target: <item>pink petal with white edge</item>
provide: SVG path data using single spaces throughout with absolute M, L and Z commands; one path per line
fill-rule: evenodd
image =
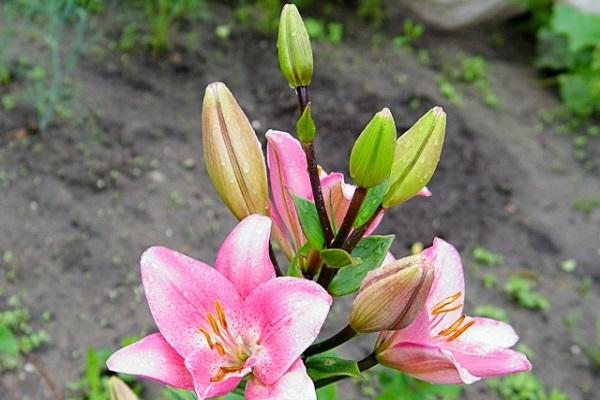
M 271 220 L 267 217 L 257 214 L 253 214 L 243 219 L 231 232 L 227 237 L 220 248 L 215 263 L 215 268 L 225 276 L 229 281 L 233 283 L 241 297 L 245 298 L 252 290 L 268 280 L 275 278 L 275 271 L 269 255 L 269 245 L 271 225 Z
M 480 344 L 468 344 L 457 341 L 449 344 L 452 346 L 446 346 L 446 349 L 451 352 L 457 361 L 472 374 L 482 377 L 490 377 L 506 375 L 531 370 L 531 364 L 525 355 L 519 352 L 513 350 L 501 348 L 492 348 L 488 346 Z
M 243 306 L 243 315 L 246 322 L 246 334 L 256 336 L 245 338 L 249 341 L 259 339 L 261 348 L 256 354 L 256 364 L 254 368 L 254 375 L 263 383 L 269 385 L 277 381 L 301 354 L 316 338 L 327 315 L 332 302 L 331 296 L 320 286 L 314 282 L 302 279 L 290 277 L 272 279 L 256 289 L 247 297 Z
M 301 247 L 305 240 L 290 193 L 307 199 L 312 197 L 312 191 L 307 171 L 306 157 L 300 142 L 287 133 L 273 130 L 269 130 L 266 134 L 267 142 L 267 159 L 269 170 L 269 176 L 274 206 L 283 224 L 290 232 L 296 248 Z
M 463 268 L 459 253 L 452 245 L 441 239 L 436 237 L 433 242 L 432 246 L 424 250 L 422 253 L 435 267 L 435 275 L 426 305 L 427 309 L 431 311 L 437 304 L 453 295 L 460 293 L 460 295 L 452 305 L 464 304 L 465 294 L 465 289 Z M 462 315 L 462 306 L 454 310 L 443 314 L 442 320 L 437 326 L 442 330 Z
M 483 344 L 488 346 L 506 348 L 512 347 L 519 340 L 518 336 L 514 330 L 509 324 L 499 321 L 487 318 L 476 317 L 470 319 L 475 320 L 475 324 L 468 328 L 460 337 L 460 342 L 478 344 L 476 343 Z
M 107 366 L 110 371 L 135 375 L 155 380 L 173 387 L 190 390 L 194 388 L 192 377 L 185 366 L 184 360 L 166 341 L 159 332 L 149 335 L 134 343 L 119 350 L 111 355 L 107 361 Z
M 430 345 L 415 343 L 403 342 L 396 345 L 377 355 L 378 361 L 383 365 L 400 370 L 418 379 L 437 384 L 459 384 L 464 383 L 469 384 L 475 382 L 481 378 L 473 375 L 459 364 L 452 353 L 435 345 Z
M 377 343 L 377 352 L 393 347 L 400 343 L 406 342 L 426 344 L 430 344 L 431 340 L 431 332 L 429 314 L 427 310 L 424 307 L 421 312 L 416 317 L 414 321 L 407 327 L 398 331 L 386 331 L 380 333 Z
M 418 192 L 417 192 L 416 196 L 428 197 L 432 196 L 432 192 L 425 186 L 425 187 Z
M 245 391 L 245 400 L 316 400 L 317 398 L 313 382 L 308 375 L 305 366 L 299 358 L 282 377 L 278 381 L 271 385 L 265 385 L 257 379 L 253 379 L 248 382 Z
M 207 398 L 218 397 L 227 394 L 237 387 L 243 376 L 249 373 L 249 369 L 244 370 L 237 373 L 228 375 L 221 382 L 211 382 L 211 378 L 216 377 L 220 367 L 224 365 L 224 359 L 215 351 L 208 348 L 203 348 L 195 352 L 185 359 L 185 363 L 193 378 L 194 388 L 199 400 L 203 400 Z
M 320 178 L 320 180 L 326 209 L 329 216 L 335 223 L 336 230 L 342 223 L 355 190 L 354 186 L 345 184 L 343 174 L 339 173 L 331 173 Z
M 237 312 L 242 301 L 235 287 L 221 273 L 205 264 L 168 248 L 160 247 L 152 247 L 143 254 L 141 262 L 141 271 L 143 284 L 150 310 L 160 331 L 168 343 L 184 358 L 200 347 L 207 346 L 205 339 L 199 328 L 210 327 L 206 317 L 209 312 L 216 316 L 215 300 L 219 300 L 230 322 L 234 324 L 239 318 Z

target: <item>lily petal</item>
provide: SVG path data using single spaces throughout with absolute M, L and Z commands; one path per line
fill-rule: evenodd
M 531 370 L 531 364 L 524 354 L 513 350 L 501 348 L 495 348 L 481 344 L 467 344 L 457 341 L 450 346 L 446 346 L 446 349 L 451 352 L 457 361 L 472 374 L 482 377 L 489 377 L 498 376 Z
M 267 142 L 267 159 L 269 170 L 269 176 L 273 200 L 272 205 L 282 221 L 282 225 L 288 229 L 296 249 L 300 248 L 305 241 L 292 198 L 291 193 L 308 199 L 312 197 L 312 191 L 308 175 L 306 158 L 300 142 L 287 133 L 273 130 L 269 130 L 266 134 Z
M 278 381 L 271 385 L 265 385 L 257 379 L 253 379 L 248 382 L 245 391 L 245 400 L 316 400 L 317 398 L 313 382 L 308 375 L 305 366 L 299 358 L 282 377 Z
M 278 213 L 277 209 L 274 204 L 273 201 L 269 201 L 270 216 L 272 221 L 272 235 L 275 240 L 289 261 L 294 257 L 295 254 L 294 245 L 291 241 L 281 218 Z
M 471 319 L 476 322 L 460 336 L 460 342 L 464 343 L 483 344 L 494 347 L 507 348 L 511 347 L 516 344 L 519 338 L 515 331 L 509 324 L 499 321 L 487 318 L 476 317 Z
M 432 196 L 432 192 L 425 186 L 416 194 L 417 196 L 428 197 Z
M 150 310 L 159 329 L 166 340 L 182 357 L 186 357 L 201 346 L 207 346 L 204 337 L 198 328 L 209 327 L 207 313 L 217 314 L 215 308 L 215 301 L 219 300 L 226 315 L 234 322 L 239 319 L 237 311 L 242 300 L 233 285 L 218 271 L 201 262 L 170 249 L 162 247 L 152 247 L 143 254 L 141 262 L 141 271 L 143 284 Z
M 147 378 L 178 388 L 190 390 L 194 388 L 192 376 L 185 367 L 184 360 L 167 342 L 160 333 L 155 333 L 149 335 L 134 343 L 119 350 L 110 356 L 106 363 L 109 370 L 116 372 L 141 376 Z
M 426 306 L 431 311 L 436 305 L 452 296 L 461 294 L 452 305 L 462 305 L 458 308 L 441 314 L 442 321 L 437 325 L 442 329 L 452 323 L 461 316 L 465 297 L 465 289 L 463 268 L 459 253 L 452 245 L 441 239 L 436 237 L 433 242 L 432 246 L 424 250 L 422 253 L 435 267 L 435 275 Z M 451 305 L 445 308 L 452 308 Z
M 316 338 L 327 315 L 333 299 L 324 289 L 314 282 L 292 277 L 284 277 L 271 280 L 263 284 L 256 289 L 247 297 L 243 306 L 243 316 L 247 323 L 246 332 L 256 332 L 262 347 L 256 354 L 256 364 L 254 368 L 254 375 L 263 383 L 269 385 L 275 383 L 301 354 Z
M 193 377 L 194 388 L 199 400 L 203 400 L 207 398 L 218 397 L 227 394 L 237 387 L 243 376 L 249 372 L 248 370 L 243 370 L 234 375 L 228 375 L 224 380 L 217 382 L 211 382 L 211 378 L 215 377 L 223 363 L 222 357 L 216 352 L 208 348 L 204 348 L 196 351 L 188 357 L 185 361 L 186 366 Z
M 404 342 L 399 343 L 377 355 L 378 361 L 383 365 L 400 370 L 418 379 L 437 384 L 448 384 L 473 383 L 481 378 L 473 375 L 459 364 L 451 352 L 437 346 L 417 343 Z
M 220 248 L 215 261 L 215 268 L 225 276 L 229 281 L 233 283 L 241 297 L 245 298 L 251 291 L 262 283 L 275 278 L 275 271 L 269 255 L 269 245 L 271 225 L 271 219 L 254 213 L 242 220 L 227 237 Z

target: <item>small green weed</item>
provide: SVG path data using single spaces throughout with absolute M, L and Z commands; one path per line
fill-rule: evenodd
M 393 45 L 400 48 L 405 47 L 409 47 L 413 45 L 415 41 L 423 35 L 424 31 L 423 25 L 419 24 L 408 18 L 406 18 L 403 23 L 403 30 L 402 34 L 398 35 L 393 38 Z
M 487 381 L 488 386 L 498 394 L 502 400 L 569 400 L 568 396 L 563 392 L 557 388 L 553 388 L 547 392 L 542 381 L 534 375 L 530 373 L 522 373 L 513 375 L 498 379 L 491 379 Z
M 590 345 L 583 343 L 580 344 L 584 351 L 584 352 L 592 364 L 595 368 L 600 370 L 600 316 L 596 318 L 595 341 L 595 345 Z
M 578 212 L 585 214 L 590 214 L 596 209 L 600 207 L 600 198 L 587 198 L 579 197 L 575 199 L 573 205 L 573 209 Z
M 474 313 L 475 315 L 494 319 L 502 321 L 508 323 L 509 319 L 507 312 L 503 309 L 494 305 L 488 304 L 484 305 L 480 305 L 475 308 Z
M 504 289 L 505 293 L 510 297 L 518 304 L 526 309 L 548 311 L 550 308 L 550 303 L 548 299 L 540 293 L 534 290 L 535 284 L 533 281 L 514 275 L 507 280 Z
M 501 264 L 504 260 L 502 254 L 493 252 L 481 246 L 478 246 L 473 249 L 472 254 L 473 259 L 480 265 L 489 266 L 497 266 Z

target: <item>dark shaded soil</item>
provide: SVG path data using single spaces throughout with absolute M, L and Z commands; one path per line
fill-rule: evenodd
M 7 132 L 25 125 L 32 113 L 22 108 L 10 113 L 0 111 L 0 170 L 7 173 L 0 197 L 0 250 L 10 250 L 16 257 L 9 267 L 18 275 L 13 283 L 0 276 L 5 295 L 18 294 L 37 320 L 34 324 L 48 330 L 52 342 L 37 352 L 54 380 L 62 384 L 75 380 L 81 372 L 86 347 L 118 346 L 121 337 L 153 330 L 138 276 L 138 258 L 145 248 L 156 243 L 169 246 L 211 263 L 217 247 L 235 222 L 219 201 L 201 164 L 199 109 L 206 84 L 218 79 L 226 82 L 255 124 L 260 137 L 269 128 L 292 130 L 297 102 L 278 71 L 274 38 L 238 31 L 226 42 L 213 37 L 214 23 L 189 28 L 200 32 L 192 44 L 182 36 L 171 53 L 160 60 L 133 53 L 126 63 L 113 53 L 85 57 L 75 75 L 82 103 L 91 115 L 81 124 L 58 122 L 43 133 L 16 140 Z M 431 51 L 433 66 L 420 65 L 414 52 L 397 50 L 386 44 L 372 51 L 364 25 L 353 25 L 353 31 L 340 47 L 321 42 L 315 47 L 316 69 L 312 92 L 314 114 L 319 130 L 317 150 L 321 164 L 329 170 L 345 170 L 352 140 L 376 110 L 389 105 L 401 130 L 411 125 L 419 115 L 433 105 L 443 105 L 448 114 L 447 141 L 440 166 L 430 185 L 434 197 L 414 200 L 391 212 L 378 231 L 396 233 L 395 254 L 402 255 L 415 240 L 428 244 L 437 235 L 454 243 L 466 256 L 469 311 L 477 305 L 493 303 L 506 308 L 517 331 L 535 353 L 534 370 L 546 383 L 563 389 L 574 399 L 600 399 L 600 378 L 575 343 L 577 337 L 591 342 L 600 301 L 600 209 L 586 215 L 573 212 L 575 198 L 600 196 L 600 178 L 583 170 L 572 158 L 568 140 L 550 132 L 536 133 L 537 111 L 558 105 L 554 94 L 541 87 L 523 52 L 526 38 L 501 27 L 493 28 L 506 35 L 504 47 L 490 51 L 487 28 L 453 35 L 428 33 L 419 45 Z M 468 87 L 463 107 L 452 106 L 440 95 L 434 79 L 445 57 L 457 52 L 484 53 L 489 60 L 493 87 L 504 103 L 497 109 L 486 108 Z M 553 307 L 546 313 L 525 310 L 512 304 L 500 289 L 507 277 L 515 272 L 535 277 Z M 47 390 L 36 374 L 26 368 L 4 377 L 21 398 L 39 399 L 50 398 Z M 503 254 L 507 265 L 491 270 L 477 267 L 467 254 L 478 244 Z M 483 382 L 469 387 L 465 399 L 495 399 Z M 500 288 L 484 289 L 480 280 L 487 271 L 499 275 Z M 345 322 L 342 303 L 323 334 L 331 333 Z M 578 291 L 582 277 L 591 276 L 594 282 L 588 298 L 582 298 Z M 561 271 L 560 262 L 570 257 L 578 261 L 574 273 Z M 345 355 L 359 357 L 369 349 L 346 345 Z M 568 330 L 562 320 L 577 314 L 576 329 Z M 38 321 L 46 309 L 55 316 L 49 324 Z M 347 399 L 360 398 L 347 383 Z M 184 163 L 186 159 L 196 160 L 196 167 Z M 216 20 L 230 15 L 225 9 Z

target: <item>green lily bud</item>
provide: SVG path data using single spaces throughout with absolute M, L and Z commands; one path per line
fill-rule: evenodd
M 278 47 L 278 57 L 281 71 L 291 87 L 294 88 L 310 85 L 313 71 L 313 56 L 309 36 L 303 21 L 296 6 L 292 4 L 286 4 L 283 8 L 281 13 L 279 27 L 277 47 Z
M 235 216 L 240 220 L 253 213 L 268 215 L 268 193 L 266 169 L 260 143 L 248 119 L 230 91 L 224 83 L 216 82 L 209 85 L 205 92 L 202 111 L 202 136 L 204 160 L 210 178 L 220 197 Z
M 387 330 L 400 330 L 411 324 L 426 302 L 434 278 L 434 267 L 421 255 L 406 257 L 369 272 L 362 283 L 358 294 L 353 303 L 350 318 L 350 325 L 356 332 L 373 332 Z
M 396 141 L 394 160 L 387 190 L 382 202 L 384 209 L 399 204 L 412 197 L 422 189 L 430 180 L 434 173 L 440 158 L 444 140 L 446 124 L 446 115 L 441 107 L 435 107 L 424 115 L 407 131 Z
M 396 127 L 392 114 L 388 108 L 384 108 L 374 116 L 364 129 L 355 143 L 351 153 L 349 166 L 350 174 L 357 185 L 364 188 L 371 188 L 376 186 L 389 177 L 394 157 L 394 141 L 396 138 Z
M 311 103 L 309 102 L 305 108 L 301 116 L 298 120 L 296 124 L 296 132 L 299 140 L 304 143 L 308 143 L 312 142 L 316 133 L 316 128 L 311 112 Z
M 108 381 L 109 397 L 110 400 L 138 400 L 138 398 L 129 386 L 116 376 L 112 376 Z

